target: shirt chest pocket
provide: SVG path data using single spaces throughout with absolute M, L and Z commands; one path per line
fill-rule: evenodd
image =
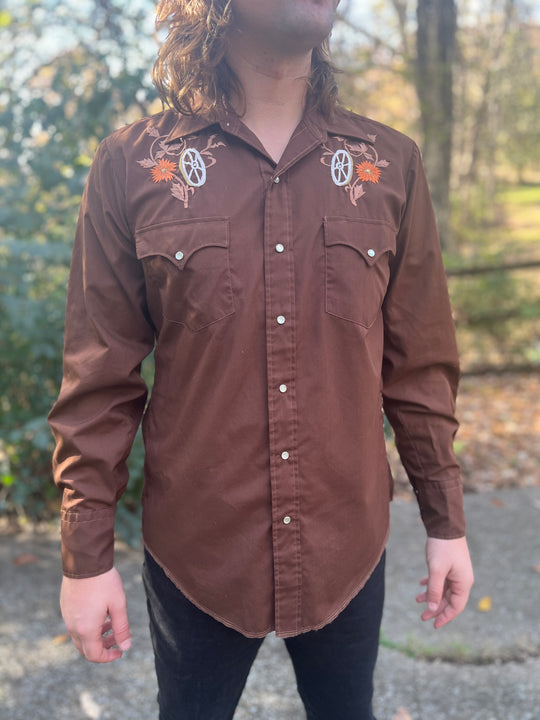
M 165 320 L 184 325 L 194 332 L 198 331 L 233 314 L 235 310 L 229 262 L 229 224 L 227 219 L 210 218 L 193 221 L 173 221 L 143 229 L 136 234 L 136 256 L 142 261 L 148 285 L 148 291 L 153 307 L 159 306 Z
M 389 279 L 389 255 L 395 253 L 396 240 L 394 231 L 387 224 L 360 220 L 337 218 L 324 218 L 325 265 L 325 308 L 327 313 L 369 328 L 376 319 L 384 299 Z

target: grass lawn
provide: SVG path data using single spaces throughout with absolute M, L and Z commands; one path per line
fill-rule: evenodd
M 449 288 L 457 326 L 458 342 L 464 368 L 468 370 L 487 366 L 502 367 L 509 365 L 540 365 L 540 267 L 530 269 L 449 278 Z M 491 219 L 459 230 L 460 241 L 457 253 L 446 257 L 447 267 L 457 268 L 540 261 L 540 184 L 516 186 L 501 186 L 496 196 L 496 204 L 490 213 Z
M 503 213 L 503 225 L 506 242 L 513 246 L 523 247 L 540 259 L 540 185 L 528 185 L 501 189 L 497 195 L 497 202 Z
M 493 207 L 488 207 L 484 201 L 479 201 L 478 220 L 463 217 L 455 222 L 454 231 L 457 245 L 454 251 L 445 256 L 446 265 L 453 268 L 480 264 L 512 262 L 540 259 L 540 183 L 529 185 L 501 185 L 497 191 Z M 455 207 L 455 215 L 459 217 L 459 207 Z

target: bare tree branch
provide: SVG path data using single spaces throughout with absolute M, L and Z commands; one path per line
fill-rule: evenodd
M 391 55 L 393 57 L 401 54 L 401 52 L 382 38 L 370 32 L 351 20 L 347 13 L 337 13 L 336 19 L 347 27 L 362 35 L 373 43 L 374 49 L 383 48 L 388 51 Z

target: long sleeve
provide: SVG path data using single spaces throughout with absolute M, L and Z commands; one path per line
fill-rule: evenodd
M 63 490 L 62 515 L 62 545 L 64 574 L 70 577 L 87 577 L 106 572 L 113 564 L 113 530 L 116 503 L 126 487 L 128 475 L 126 461 L 145 406 L 147 389 L 140 373 L 141 361 L 152 351 L 155 332 L 147 314 L 144 278 L 125 213 L 125 195 L 122 160 L 114 161 L 105 142 L 98 149 L 82 199 L 73 253 L 67 300 L 63 380 L 59 397 L 48 418 L 57 442 L 53 462 L 55 483 Z
M 390 284 L 384 305 L 385 339 L 383 363 L 383 398 L 385 412 L 394 430 L 397 448 L 417 497 L 422 518 L 429 537 L 454 538 L 464 535 L 465 528 L 460 471 L 453 452 L 453 439 L 458 426 L 455 416 L 455 400 L 459 376 L 458 354 L 445 277 L 430 196 L 418 149 L 415 145 L 407 177 L 407 199 L 397 240 L 397 251 L 392 263 Z

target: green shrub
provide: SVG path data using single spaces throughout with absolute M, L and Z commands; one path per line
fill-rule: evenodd
M 57 514 L 60 496 L 52 481 L 51 460 L 54 443 L 46 418 L 60 388 L 65 301 L 70 249 L 62 243 L 40 243 L 31 241 L 11 240 L 0 244 L 0 336 L 3 342 L 0 363 L 0 513 L 27 517 L 32 520 L 49 519 Z M 140 498 L 143 482 L 144 448 L 139 431 L 129 460 L 130 478 L 128 487 L 118 509 L 117 530 L 122 537 L 132 544 L 138 543 L 140 536 Z M 145 380 L 151 385 L 152 363 L 150 358 L 144 365 Z

